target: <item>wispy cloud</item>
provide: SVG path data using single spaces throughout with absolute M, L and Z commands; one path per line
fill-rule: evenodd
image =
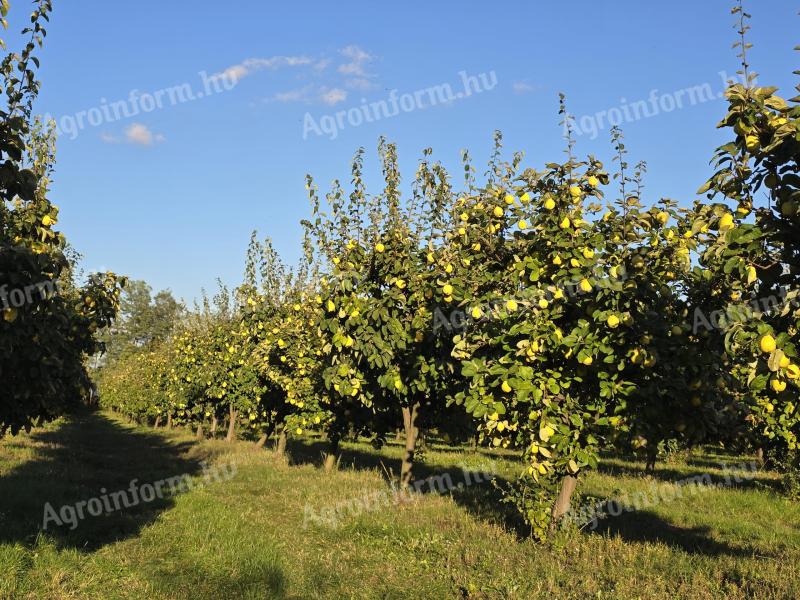
M 346 100 L 348 94 L 344 89 L 337 88 L 328 89 L 324 88 L 320 90 L 320 100 L 327 105 L 332 106 L 337 104 Z
M 286 103 L 299 102 L 309 104 L 315 102 L 321 102 L 330 106 L 335 105 L 346 100 L 348 95 L 347 91 L 340 88 L 330 88 L 323 86 L 319 87 L 309 84 L 309 85 L 299 88 L 276 93 L 264 99 L 265 102 L 275 102 Z
M 537 88 L 535 86 L 525 81 L 515 81 L 512 85 L 513 92 L 517 94 L 525 94 L 534 92 Z
M 274 56 L 267 58 L 249 58 L 237 64 L 229 66 L 225 70 L 215 75 L 226 77 L 237 82 L 247 76 L 260 70 L 275 70 L 286 67 L 293 67 L 313 65 L 316 61 L 310 57 L 302 56 Z
M 329 58 L 323 58 L 316 61 L 313 66 L 314 70 L 318 72 L 324 71 L 333 61 Z
M 104 143 L 111 144 L 118 143 L 120 142 L 119 138 L 108 132 L 100 132 L 100 138 Z
M 121 137 L 108 132 L 101 132 L 100 137 L 101 141 L 108 144 L 114 144 L 125 143 L 144 146 L 149 146 L 166 141 L 165 136 L 159 133 L 155 133 L 145 125 L 140 123 L 133 123 L 124 130 L 124 135 Z
M 249 58 L 214 75 L 214 77 L 225 77 L 236 82 L 260 70 L 273 71 L 284 68 L 296 68 L 299 79 L 317 81 L 297 88 L 275 93 L 263 99 L 262 102 L 301 103 L 321 103 L 332 106 L 345 101 L 349 94 L 348 90 L 368 91 L 380 87 L 372 81 L 376 76 L 368 71 L 368 67 L 374 60 L 374 56 L 356 45 L 350 45 L 338 50 L 338 57 L 324 56 L 313 57 L 305 56 L 275 56 L 268 58 Z M 332 65 L 338 65 L 333 69 L 328 69 Z
M 124 135 L 125 133 L 124 141 L 131 144 L 145 146 L 149 146 L 155 143 L 164 142 L 166 138 L 161 133 L 155 133 L 145 125 L 140 123 L 134 123 L 125 129 Z
M 309 102 L 313 86 L 309 85 L 301 88 L 284 92 L 279 92 L 273 95 L 270 99 L 279 102 Z
M 366 72 L 365 67 L 374 60 L 374 57 L 356 45 L 350 45 L 340 50 L 340 54 L 349 60 L 338 67 L 339 73 L 354 77 L 363 78 L 367 78 L 371 76 Z
M 361 91 L 367 91 L 375 89 L 378 87 L 377 85 L 368 79 L 364 78 L 353 78 L 345 81 L 345 86 L 349 88 Z

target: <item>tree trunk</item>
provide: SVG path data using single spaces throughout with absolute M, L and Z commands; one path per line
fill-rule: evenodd
M 403 430 L 401 429 L 397 429 L 396 433 L 396 437 L 395 441 L 399 443 L 402 441 L 403 437 Z
M 645 467 L 645 472 L 650 474 L 654 473 L 655 469 L 656 462 L 657 456 L 657 449 L 655 450 L 648 450 L 647 455 Z
M 211 422 L 210 435 L 213 439 L 214 438 L 216 434 L 218 424 L 218 420 L 216 416 L 213 416 Z
M 160 425 L 161 420 L 161 416 L 159 414 L 156 418 L 154 425 L 154 428 L 158 428 Z
M 415 403 L 410 407 L 403 407 L 402 411 L 405 435 L 405 450 L 401 465 L 400 480 L 401 488 L 405 488 L 410 484 L 413 472 L 414 459 L 417 439 L 419 432 L 417 424 L 417 420 L 419 404 Z
M 171 429 L 172 427 L 172 417 L 170 413 L 167 417 L 167 421 L 166 426 L 167 429 Z
M 761 467 L 762 466 L 764 465 L 764 451 L 762 447 L 760 447 L 756 449 L 756 457 Z
M 236 438 L 236 423 L 238 414 L 235 409 L 231 408 L 230 413 L 229 423 L 227 436 L 225 441 L 229 443 L 234 441 Z
M 284 456 L 286 448 L 287 442 L 287 437 L 286 430 L 282 429 L 278 439 L 277 444 L 275 450 L 276 455 L 280 457 Z
M 337 469 L 339 458 L 339 440 L 338 436 L 332 436 L 329 441 L 329 446 L 327 454 L 325 454 L 324 467 L 325 472 L 330 472 Z
M 268 438 L 268 434 L 264 433 L 255 444 L 256 448 L 263 448 Z
M 577 486 L 577 477 L 573 475 L 566 475 L 562 480 L 560 489 L 551 511 L 551 517 L 550 530 L 553 531 L 557 526 L 562 517 L 569 511 L 570 505 L 570 500 Z
M 196 438 L 199 439 L 203 439 L 204 437 L 203 428 L 203 424 L 199 423 L 197 427 Z

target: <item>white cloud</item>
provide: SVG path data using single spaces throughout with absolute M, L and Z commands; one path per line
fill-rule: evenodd
M 535 91 L 535 86 L 527 82 L 523 81 L 515 81 L 512 85 L 513 93 L 522 94 L 531 93 Z
M 145 125 L 138 123 L 134 123 L 125 130 L 125 139 L 129 143 L 146 146 L 165 141 L 165 137 L 161 134 L 155 134 Z
M 284 103 L 293 102 L 306 102 L 310 101 L 313 89 L 313 85 L 308 85 L 301 88 L 282 92 L 278 92 L 268 98 L 265 99 L 266 102 L 280 102 Z
M 230 66 L 221 72 L 214 75 L 216 77 L 226 77 L 236 82 L 257 71 L 265 69 L 270 70 L 275 70 L 284 67 L 294 67 L 311 65 L 315 60 L 304 56 L 274 56 L 267 58 L 249 58 L 238 64 Z
M 226 77 L 236 82 L 260 70 L 274 70 L 291 67 L 298 68 L 298 80 L 315 80 L 319 83 L 309 83 L 303 87 L 275 93 L 265 98 L 260 102 L 301 102 L 305 103 L 320 102 L 332 106 L 345 101 L 348 97 L 348 90 L 356 90 L 364 92 L 380 87 L 373 82 L 374 74 L 367 72 L 368 65 L 374 61 L 374 56 L 354 44 L 339 49 L 339 54 L 344 60 L 333 73 L 328 67 L 335 61 L 330 57 L 285 56 L 281 55 L 268 58 L 249 58 L 227 68 L 212 77 Z
M 315 63 L 313 67 L 315 71 L 320 72 L 324 70 L 332 63 L 332 59 L 328 58 L 324 58 L 319 60 Z
M 326 104 L 332 106 L 346 100 L 348 94 L 345 90 L 338 88 L 326 89 L 328 88 L 320 88 L 320 100 Z
M 348 79 L 345 83 L 346 86 L 352 89 L 363 91 L 368 91 L 377 88 L 378 86 L 369 80 L 365 78 L 351 78 L 353 79 Z
M 275 69 L 286 66 L 291 67 L 308 65 L 314 62 L 311 58 L 302 56 L 276 56 L 267 59 L 255 58 L 245 60 L 243 64 L 248 68 L 255 70 L 264 68 L 271 69 Z
M 248 74 L 248 70 L 243 64 L 234 65 L 229 67 L 222 72 L 214 75 L 214 77 L 220 76 L 231 80 L 232 81 L 237 82 Z
M 262 100 L 267 103 L 275 102 L 286 103 L 297 102 L 304 103 L 321 102 L 330 106 L 335 105 L 346 100 L 348 96 L 348 92 L 340 88 L 316 87 L 311 84 L 299 88 L 276 93 Z
M 100 139 L 105 143 L 112 144 L 118 143 L 121 141 L 117 137 L 110 133 L 106 132 L 102 132 L 100 135 Z
M 308 95 L 306 90 L 302 89 L 297 90 L 291 90 L 286 92 L 282 92 L 276 93 L 273 97 L 275 101 L 284 102 L 292 102 L 303 101 L 307 100 Z
M 338 67 L 338 71 L 345 75 L 362 78 L 369 77 L 364 67 L 369 63 L 373 61 L 374 57 L 355 45 L 351 45 L 339 50 L 341 54 L 350 61 L 342 64 Z
M 145 146 L 149 146 L 155 143 L 160 143 L 167 140 L 162 134 L 152 132 L 147 126 L 139 123 L 133 123 L 123 131 L 125 136 L 121 137 L 108 132 L 104 132 L 100 133 L 100 139 L 103 143 L 110 144 L 128 143 Z

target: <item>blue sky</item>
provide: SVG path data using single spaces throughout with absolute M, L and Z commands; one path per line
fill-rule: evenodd
M 360 145 L 369 151 L 368 169 L 378 174 L 374 151 L 380 134 L 397 143 L 407 182 L 423 148 L 430 147 L 458 178 L 459 150 L 468 148 L 478 163 L 486 163 L 494 129 L 503 130 L 507 151 L 524 150 L 528 166 L 562 159 L 563 143 L 557 117 L 557 92 L 567 93 L 570 111 L 587 125 L 597 123 L 597 114 L 630 102 L 648 101 L 654 89 L 659 114 L 622 123 L 632 162 L 645 158 L 649 166 L 646 188 L 651 200 L 668 196 L 688 205 L 709 173 L 708 159 L 723 139 L 715 126 L 726 108 L 722 100 L 690 102 L 684 94 L 682 109 L 667 110 L 681 90 L 705 84 L 717 95 L 722 89 L 721 70 L 733 75 L 737 68 L 729 1 L 619 2 L 407 2 L 384 8 L 374 2 L 152 1 L 129 3 L 89 0 L 73 3 L 56 0 L 40 71 L 43 87 L 35 109 L 69 125 L 80 113 L 131 97 L 188 84 L 194 93 L 205 90 L 200 74 L 228 73 L 232 88 L 186 102 L 162 101 L 162 107 L 135 115 L 88 125 L 74 135 L 62 128 L 52 199 L 61 209 L 60 227 L 83 256 L 86 270 L 109 269 L 148 281 L 156 289 L 168 288 L 190 301 L 203 287 L 212 292 L 218 276 L 232 285 L 240 281 L 245 250 L 251 230 L 270 236 L 290 263 L 299 256 L 300 219 L 309 214 L 303 175 L 311 172 L 324 190 L 335 177 L 349 181 L 349 160 Z M 778 85 L 787 97 L 793 94 L 798 22 L 796 2 L 752 3 L 751 61 L 761 84 Z M 496 77 L 495 86 L 448 103 L 416 109 L 356 126 L 346 120 L 334 139 L 303 130 L 313 121 L 375 101 L 444 84 L 459 92 L 462 72 Z M 607 123 L 593 140 L 590 129 L 578 137 L 577 153 L 610 159 Z M 30 8 L 21 0 L 12 0 L 11 29 L 19 29 Z

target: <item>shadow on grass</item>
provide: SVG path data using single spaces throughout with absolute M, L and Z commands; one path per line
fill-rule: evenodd
M 63 425 L 55 429 L 35 431 L 29 435 L 30 447 L 35 447 L 35 457 L 15 467 L 0 477 L 0 543 L 20 543 L 32 548 L 43 526 L 47 502 L 61 516 L 61 508 L 114 492 L 128 490 L 135 479 L 138 486 L 182 475 L 198 475 L 202 469 L 203 456 L 190 451 L 194 445 L 190 442 L 176 442 L 158 434 L 129 429 L 100 413 L 86 413 L 70 416 Z M 174 498 L 167 496 L 144 502 L 93 517 L 84 509 L 84 517 L 73 530 L 69 524 L 59 526 L 50 519 L 45 534 L 54 540 L 58 547 L 91 551 L 103 546 L 138 534 L 141 529 L 174 504 Z M 25 447 L 26 440 L 9 442 Z
M 148 577 L 159 597 L 168 598 L 189 598 L 193 600 L 246 599 L 254 599 L 290 600 L 296 597 L 288 594 L 289 585 L 283 571 L 270 560 L 262 559 L 247 560 L 238 565 L 234 572 L 226 571 L 206 572 L 202 566 L 177 556 L 170 569 L 156 568 Z
M 749 470 L 749 461 L 744 461 L 740 463 L 726 463 L 689 459 L 685 465 L 657 465 L 655 470 L 648 473 L 642 468 L 601 459 L 597 469 L 599 473 L 615 477 L 630 477 L 647 478 L 659 481 L 671 483 L 707 475 L 714 483 L 730 489 L 765 488 L 776 490 L 780 489 L 780 482 L 772 477 Z M 723 468 L 731 469 L 729 472 L 722 472 Z
M 428 482 L 419 489 L 421 493 L 440 493 L 443 481 L 451 483 L 447 492 L 456 503 L 478 519 L 505 527 L 522 539 L 530 536 L 531 530 L 513 506 L 503 501 L 502 487 L 509 485 L 509 480 L 496 476 L 492 482 L 486 479 L 461 486 L 467 477 L 460 465 L 428 465 L 423 462 L 415 465 L 414 470 L 416 482 Z M 719 542 L 709 537 L 710 527 L 683 528 L 672 524 L 652 512 L 638 511 L 603 520 L 592 533 L 618 535 L 628 542 L 652 543 L 663 542 L 692 554 L 750 556 L 756 550 Z M 379 452 L 345 446 L 341 451 L 340 468 L 377 471 L 388 481 L 396 475 L 399 468 L 399 458 L 385 456 Z M 328 447 L 324 440 L 289 440 L 288 451 L 293 464 L 321 464 Z M 680 465 L 668 466 L 658 466 L 655 473 L 648 475 L 654 479 L 672 483 L 698 476 L 698 469 Z M 627 465 L 601 463 L 599 471 L 607 474 L 640 477 L 646 476 L 642 469 Z M 753 479 L 730 483 L 732 488 L 746 488 L 765 483 L 772 486 L 774 481 L 757 476 Z M 713 482 L 720 484 L 725 477 L 717 472 L 712 475 Z M 492 456 L 479 450 L 473 455 L 488 459 Z M 436 481 L 437 489 L 432 489 L 431 481 Z
M 661 543 L 678 548 L 692 555 L 750 557 L 757 551 L 753 548 L 736 546 L 715 540 L 709 536 L 711 527 L 680 527 L 670 523 L 651 511 L 635 511 L 604 519 L 600 521 L 595 529 L 587 532 L 587 535 L 607 535 L 611 537 L 619 537 L 624 541 L 630 543 Z
M 456 504 L 464 508 L 477 519 L 502 526 L 513 532 L 521 539 L 529 537 L 530 530 L 513 507 L 503 501 L 503 495 L 499 487 L 506 487 L 510 482 L 496 473 L 484 472 L 475 467 L 458 464 L 444 465 L 431 465 L 424 462 L 414 464 L 414 479 L 411 484 L 418 493 L 446 495 L 450 496 Z M 339 468 L 378 472 L 387 482 L 396 480 L 399 470 L 400 458 L 383 456 L 378 449 L 374 452 L 345 446 L 340 449 Z M 289 440 L 287 448 L 291 464 L 313 464 L 319 466 L 323 461 L 323 455 L 328 449 L 327 441 Z M 478 450 L 463 448 L 471 453 L 473 457 L 481 459 L 479 463 L 488 465 L 493 456 Z
M 687 466 L 692 467 L 714 469 L 724 469 L 722 468 L 736 469 L 746 465 L 749 467 L 750 463 L 758 464 L 755 458 L 742 456 L 743 457 L 719 458 L 717 461 L 710 458 L 700 457 L 690 457 L 685 460 Z

